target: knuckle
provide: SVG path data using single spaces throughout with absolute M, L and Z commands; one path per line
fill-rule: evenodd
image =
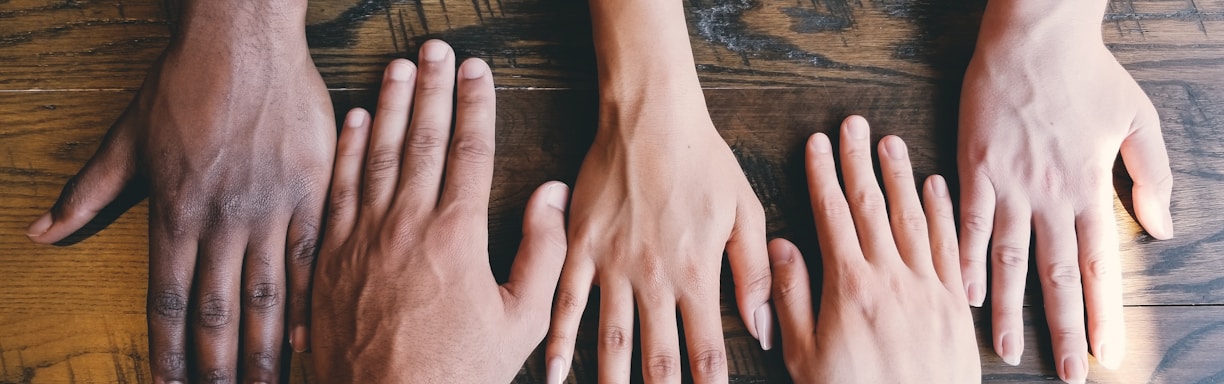
M 234 383 L 234 373 L 232 369 L 219 368 L 203 371 L 201 374 L 200 381 L 205 383 L 222 384 Z
M 185 354 L 181 352 L 167 352 L 159 354 L 156 361 L 159 365 L 163 373 L 171 374 L 182 371 L 185 367 Z
M 961 219 L 962 225 L 962 230 L 970 232 L 989 233 L 993 228 L 993 221 L 988 215 L 978 212 L 962 211 Z
M 384 147 L 375 149 L 371 152 L 367 160 L 366 168 L 368 173 L 372 175 L 386 173 L 399 165 L 401 152 L 396 148 L 390 148 Z
M 1078 288 L 1081 284 L 1080 272 L 1078 266 L 1072 263 L 1059 262 L 1055 262 L 1048 268 L 1048 281 L 1052 288 L 1056 290 L 1062 290 Z
M 910 232 L 920 232 L 924 233 L 927 231 L 926 218 L 921 211 L 909 210 L 903 210 L 898 215 L 897 220 L 903 229 Z
M 410 133 L 408 140 L 409 148 L 420 150 L 436 150 L 445 146 L 447 136 L 440 128 L 435 128 L 443 125 L 432 122 L 417 121 Z
M 248 355 L 248 362 L 250 366 L 263 370 L 268 370 L 273 369 L 276 365 L 276 355 L 270 351 L 259 351 L 257 352 L 253 352 Z
M 693 364 L 692 369 L 695 376 L 706 376 L 719 375 L 727 369 L 727 363 L 724 351 L 719 348 L 709 348 L 701 351 L 693 356 Z
M 1027 267 L 1029 248 L 1005 244 L 996 244 L 992 250 L 992 254 L 996 263 L 1002 268 L 1012 270 L 1022 270 Z
M 885 203 L 882 196 L 877 191 L 867 188 L 867 190 L 856 191 L 849 194 L 851 204 L 857 208 L 857 210 L 866 213 L 873 213 L 885 210 Z
M 258 283 L 249 288 L 245 297 L 247 305 L 259 313 L 267 313 L 279 306 L 281 293 L 278 285 L 271 283 Z
M 868 278 L 858 271 L 848 271 L 840 276 L 840 283 L 838 287 L 840 296 L 846 299 L 850 303 L 858 304 L 863 310 L 870 310 L 875 303 L 872 298 L 870 286 L 872 282 L 868 281 Z
M 677 357 L 669 354 L 662 355 L 655 355 L 648 358 L 646 365 L 646 370 L 650 377 L 656 379 L 669 378 L 679 374 L 679 363 Z
M 621 352 L 628 351 L 631 346 L 631 342 L 632 338 L 628 329 L 617 326 L 603 326 L 600 330 L 599 341 L 601 346 L 606 350 L 610 352 Z
M 746 283 L 741 286 L 743 293 L 758 293 L 766 296 L 770 291 L 772 287 L 773 279 L 767 266 L 759 269 L 750 274 L 751 278 L 747 279 Z
M 1106 255 L 1102 252 L 1095 252 L 1086 256 L 1086 263 L 1087 267 L 1086 272 L 1093 277 L 1099 277 L 1108 276 L 1112 274 L 1117 274 L 1117 269 L 1114 265 L 1112 258 Z
M 487 163 L 492 158 L 493 152 L 493 148 L 486 140 L 469 135 L 465 135 L 459 137 L 453 145 L 452 150 L 453 155 L 457 161 L 479 164 Z
M 568 291 L 558 291 L 555 307 L 555 312 L 563 316 L 569 316 L 581 313 L 585 308 L 586 303 L 580 302 L 576 295 Z
M 316 228 L 318 227 L 311 224 L 311 229 L 304 231 L 294 243 L 290 246 L 290 260 L 293 265 L 307 268 L 313 265 L 317 257 L 319 246 L 319 238 Z
M 178 323 L 184 320 L 188 302 L 186 296 L 181 290 L 173 289 L 164 289 L 153 294 L 149 301 L 150 310 L 157 316 L 160 321 Z
M 815 207 L 818 213 L 822 213 L 824 217 L 838 217 L 847 215 L 849 210 L 848 206 L 844 200 L 833 198 L 823 198 L 818 200 Z
M 231 302 L 218 294 L 211 293 L 205 295 L 198 308 L 198 322 L 201 327 L 208 329 L 217 329 L 225 327 L 232 322 L 233 316 L 233 311 L 231 307 Z
M 479 107 L 493 103 L 493 94 L 490 92 L 461 92 L 458 97 L 458 101 L 461 105 L 473 107 Z
M 790 280 L 792 281 L 778 282 L 775 285 L 777 292 L 775 299 L 784 303 L 791 307 L 801 303 L 806 293 L 801 290 L 801 286 L 796 281 Z

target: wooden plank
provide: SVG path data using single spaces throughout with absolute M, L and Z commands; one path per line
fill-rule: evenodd
M 82 370 L 80 381 L 138 381 L 148 373 L 122 359 L 106 372 L 108 356 L 137 354 L 129 359 L 147 362 L 143 332 L 146 245 L 145 204 L 139 204 L 109 226 L 70 248 L 36 247 L 23 238 L 24 227 L 53 201 L 61 185 L 86 161 L 109 125 L 135 93 L 98 90 L 94 92 L 0 92 L 0 115 L 9 117 L 0 130 L 0 274 L 0 347 L 4 351 L 0 381 L 25 382 L 28 370 L 60 382 Z M 831 132 L 844 114 L 861 113 L 872 119 L 876 136 L 899 134 L 909 142 L 919 174 L 953 170 L 953 94 L 933 85 L 897 89 L 886 85 L 780 89 L 720 89 L 706 91 L 713 119 L 735 151 L 767 209 L 770 235 L 792 238 L 806 251 L 814 252 L 813 231 L 805 195 L 801 156 L 803 138 L 815 131 Z M 1150 306 L 1224 303 L 1224 266 L 1217 256 L 1224 251 L 1224 218 L 1214 213 L 1224 199 L 1224 133 L 1224 89 L 1215 83 L 1143 82 L 1162 115 L 1175 174 L 1174 215 L 1179 237 L 1170 241 L 1150 241 L 1118 202 L 1127 305 Z M 592 91 L 501 90 L 499 96 L 498 155 L 491 206 L 491 259 L 497 276 L 504 279 L 517 244 L 523 205 L 533 187 L 551 178 L 572 182 L 596 125 L 596 98 Z M 1223 318 L 1216 308 L 1135 307 L 1127 313 L 1151 313 L 1130 322 L 1134 356 L 1174 356 L 1179 368 L 1161 370 L 1157 382 L 1188 382 L 1213 375 L 1224 359 L 1218 353 L 1187 354 L 1178 350 L 1224 346 L 1215 335 L 1187 347 L 1170 344 L 1186 334 L 1152 333 L 1202 330 Z M 784 369 L 777 354 L 762 356 L 737 318 L 728 280 L 724 287 L 723 314 L 732 370 L 741 382 L 779 378 Z M 1053 375 L 1045 336 L 1029 336 L 1025 362 L 1020 368 L 1005 367 L 992 357 L 984 360 L 989 378 L 1007 381 L 1035 381 Z M 574 367 L 578 378 L 593 379 L 595 353 L 591 330 L 596 315 L 591 311 Z M 374 105 L 374 91 L 333 91 L 337 110 Z M 537 354 L 525 367 L 520 382 L 539 382 L 544 368 Z M 1128 366 L 1124 379 L 1157 371 L 1158 365 Z M 987 328 L 979 328 L 984 356 L 991 356 Z M 292 373 L 307 381 L 309 369 L 298 365 Z M 41 345 L 36 359 L 24 352 L 32 343 Z M 1029 321 L 1041 325 L 1040 315 Z
M 686 4 L 695 58 L 705 87 L 790 87 L 798 85 L 838 86 L 864 84 L 907 86 L 923 83 L 941 83 L 955 88 L 971 53 L 984 0 L 900 1 L 688 0 Z M 307 32 L 316 63 L 330 88 L 364 88 L 376 84 L 385 63 L 394 57 L 415 57 L 416 48 L 427 38 L 443 38 L 454 44 L 460 56 L 484 57 L 494 67 L 500 87 L 593 88 L 594 64 L 587 7 L 584 1 L 514 0 L 475 2 L 343 0 L 311 0 Z M 175 12 L 164 5 L 177 3 L 150 0 L 55 2 L 26 0 L 0 3 L 0 90 L 57 89 L 135 89 L 170 38 Z M 1120 59 L 1139 79 L 1159 81 L 1219 79 L 1224 70 L 1224 5 L 1217 1 L 1112 0 L 1102 28 L 1106 41 Z

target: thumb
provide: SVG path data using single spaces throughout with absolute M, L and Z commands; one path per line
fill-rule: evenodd
M 772 280 L 768 257 L 764 210 L 752 192 L 748 193 L 737 209 L 737 219 L 730 239 L 726 245 L 726 250 L 735 288 L 736 300 L 741 316 L 751 335 L 758 339 L 763 350 L 772 349 L 773 325 L 773 312 L 769 304 Z
M 1127 170 L 1134 182 L 1132 193 L 1135 212 L 1139 222 L 1149 234 L 1158 239 L 1172 238 L 1174 234 L 1170 209 L 1172 182 L 1171 170 L 1161 131 L 1159 118 L 1154 107 L 1149 102 L 1144 104 L 1132 125 L 1132 133 L 1122 142 L 1121 153 Z
M 534 324 L 547 324 L 552 304 L 552 300 L 567 252 L 565 221 L 565 211 L 569 197 L 569 190 L 565 184 L 558 182 L 549 182 L 536 189 L 528 202 L 524 216 L 523 238 L 508 280 L 503 286 L 504 290 L 516 299 L 515 309 L 527 317 L 534 318 L 538 315 L 542 321 L 530 321 Z
M 33 222 L 27 229 L 27 236 L 35 243 L 51 244 L 60 241 L 83 227 L 111 202 L 116 199 L 135 174 L 135 162 L 129 146 L 121 142 L 117 137 L 121 132 L 120 124 L 116 124 L 108 133 L 96 153 L 76 175 L 67 182 L 53 207 Z

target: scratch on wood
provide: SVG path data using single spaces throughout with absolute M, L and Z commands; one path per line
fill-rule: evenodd
M 484 21 L 483 16 L 481 12 L 481 7 L 479 3 L 479 0 L 472 0 L 473 9 L 474 9 L 480 23 L 484 25 Z
M 422 0 L 416 0 L 416 9 L 418 18 L 422 26 L 423 30 L 426 34 L 430 34 L 430 31 L 424 10 Z
M 403 55 L 409 55 L 413 49 L 410 36 L 415 36 L 415 29 L 410 26 L 410 24 L 405 22 L 403 15 L 403 10 L 399 9 L 397 13 L 401 35 L 403 38 L 404 44 L 404 48 Z M 412 28 L 412 34 L 410 35 L 408 31 L 404 30 L 407 24 L 411 30 Z M 425 31 L 428 35 L 428 30 L 426 26 Z
M 449 32 L 452 28 L 451 22 L 449 16 L 449 12 L 447 8 L 445 0 L 439 0 L 446 25 L 446 28 Z
M 391 9 L 389 6 L 386 10 L 386 15 L 388 26 L 388 31 L 390 32 L 394 48 L 396 52 L 405 52 L 400 49 L 396 35 L 394 26 L 391 14 Z M 405 35 L 405 39 L 407 38 Z

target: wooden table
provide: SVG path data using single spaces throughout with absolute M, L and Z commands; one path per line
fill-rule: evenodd
M 91 156 L 103 134 L 132 97 L 152 62 L 168 43 L 179 4 L 152 0 L 0 0 L 0 319 L 0 383 L 149 382 L 144 311 L 147 270 L 146 206 L 142 203 L 93 236 L 71 247 L 36 247 L 23 236 L 26 225 L 53 202 L 62 184 Z M 769 235 L 792 238 L 814 256 L 815 247 L 801 164 L 803 139 L 814 131 L 832 131 L 845 114 L 863 114 L 873 121 L 876 135 L 899 134 L 909 141 L 918 172 L 952 175 L 959 85 L 973 46 L 984 0 L 801 1 L 797 0 L 690 0 L 686 2 L 693 47 L 713 119 L 738 156 L 769 214 Z M 1224 116 L 1224 0 L 1114 0 L 1101 27 L 1110 48 L 1152 98 L 1159 111 L 1174 171 L 1173 214 L 1179 236 L 1171 241 L 1152 241 L 1135 223 L 1128 208 L 1127 178 L 1120 176 L 1117 209 L 1122 242 L 1129 351 L 1122 369 L 1109 373 L 1093 362 L 1091 382 L 1224 383 L 1224 214 Z M 595 73 L 588 12 L 583 0 L 364 1 L 312 0 L 307 27 L 314 56 L 339 111 L 355 106 L 372 107 L 382 66 L 394 57 L 412 57 L 425 38 L 438 37 L 453 43 L 460 57 L 477 56 L 492 64 L 499 88 L 498 157 L 491 217 L 494 267 L 503 278 L 518 240 L 519 218 L 531 188 L 548 178 L 572 181 L 596 127 Z M 989 311 L 975 311 L 985 380 L 992 382 L 1040 382 L 1056 378 L 1035 278 L 1026 309 L 1026 349 L 1021 367 L 1006 366 L 990 349 Z M 738 319 L 729 288 L 724 288 L 723 316 L 733 382 L 787 382 L 779 351 L 761 353 Z M 595 381 L 594 305 L 580 337 L 571 383 Z M 538 353 L 522 369 L 518 382 L 543 382 L 543 365 Z M 292 370 L 293 382 L 313 382 L 309 366 L 299 356 Z

